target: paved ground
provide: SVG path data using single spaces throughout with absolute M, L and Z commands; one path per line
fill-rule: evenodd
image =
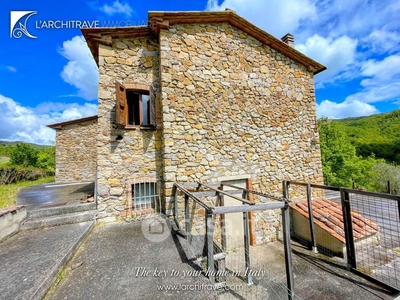
M 65 225 L 44 229 L 27 231 L 21 232 L 6 240 L 0 244 L 0 299 L 40 299 L 43 294 L 51 284 L 55 277 L 65 264 L 69 260 L 76 249 L 77 244 L 89 233 L 93 226 L 93 222 L 85 222 L 74 224 Z
M 46 299 L 233 299 L 287 299 L 284 260 L 282 243 L 276 242 L 251 248 L 254 269 L 261 268 L 266 272 L 261 276 L 254 276 L 254 285 L 248 286 L 241 280 L 228 275 L 228 284 L 236 284 L 236 290 L 222 290 L 217 293 L 208 290 L 208 280 L 199 272 L 199 268 L 193 261 L 194 257 L 183 238 L 168 231 L 168 223 L 157 222 L 153 227 L 154 218 L 140 222 L 107 224 L 96 226 L 62 273 L 62 280 L 48 292 Z M 67 260 L 73 249 L 91 228 L 91 224 L 79 223 L 23 232 L 16 235 L 0 244 L 0 299 L 38 299 L 45 286 L 42 282 L 50 281 L 60 270 L 60 265 Z M 297 296 L 304 299 L 392 299 L 396 296 L 347 271 L 337 260 L 327 261 L 298 245 L 293 247 L 293 268 L 295 280 L 295 291 Z M 65 202 L 76 201 L 91 190 L 86 185 L 58 187 L 54 184 L 51 188 L 44 187 L 22 190 L 18 204 L 25 202 L 30 208 L 57 205 Z M 239 250 L 228 254 L 227 267 L 239 271 L 243 262 L 243 255 Z M 166 285 L 173 286 L 178 290 L 165 291 Z M 156 286 L 163 286 L 165 290 L 159 290 Z
M 184 272 L 193 272 L 199 268 L 191 262 L 191 253 L 183 239 L 175 235 L 170 236 L 164 241 L 156 243 L 146 239 L 142 232 L 142 223 L 121 223 L 104 225 L 95 229 L 67 268 L 68 272 L 63 280 L 47 295 L 46 299 L 287 299 L 283 246 L 280 242 L 276 242 L 251 248 L 251 252 L 255 270 L 262 268 L 266 274 L 254 278 L 255 284 L 248 287 L 242 280 L 228 276 L 228 284 L 243 287 L 227 291 L 219 291 L 217 295 L 206 291 L 182 291 L 182 285 L 198 284 L 196 288 L 207 284 L 207 279 L 198 273 L 184 276 Z M 362 300 L 393 299 L 395 295 L 349 272 L 337 261 L 325 262 L 321 257 L 298 245 L 293 247 L 293 265 L 295 280 L 296 299 L 358 299 Z M 228 255 L 227 268 L 239 270 L 243 257 L 239 250 Z M 160 291 L 156 288 L 162 284 L 181 286 L 179 291 Z M 154 276 L 154 270 L 166 271 L 166 277 Z M 143 268 L 151 272 L 145 277 L 142 269 L 137 268 Z M 170 276 L 173 270 L 178 271 L 179 276 Z M 71 266 L 82 265 L 72 271 Z
M 79 200 L 86 195 L 93 194 L 94 188 L 94 183 L 89 183 L 60 184 L 52 183 L 46 184 L 27 187 L 23 188 L 19 191 L 17 201 L 17 205 L 26 205 L 28 211 L 34 209 L 42 207 L 55 205 L 59 204 L 63 204 L 67 205 L 70 204 L 79 203 Z
M 131 223 L 116 223 L 102 226 L 95 228 L 90 236 L 82 246 L 80 250 L 67 267 L 68 272 L 63 280 L 47 294 L 46 299 L 195 299 L 216 299 L 215 293 L 207 290 L 205 286 L 209 284 L 208 280 L 199 272 L 192 274 L 199 268 L 190 261 L 190 253 L 185 244 L 179 236 L 169 234 L 167 228 L 155 228 L 154 237 L 148 229 L 151 224 L 146 221 Z M 157 288 L 163 285 L 177 286 L 178 291 L 161 291 Z M 157 229 L 165 230 L 167 235 L 157 233 Z M 76 269 L 70 270 L 74 265 L 82 265 Z M 144 236 L 157 240 L 153 242 Z M 142 226 L 147 233 L 142 234 Z

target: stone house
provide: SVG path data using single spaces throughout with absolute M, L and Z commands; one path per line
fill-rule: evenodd
M 253 25 L 231 10 L 221 12 L 148 12 L 149 26 L 81 29 L 99 69 L 98 116 L 50 125 L 57 130 L 57 162 L 56 181 L 63 182 L 93 180 L 97 169 L 99 217 L 125 216 L 135 204 L 135 188 L 151 197 L 157 187 L 163 210 L 168 213 L 173 182 L 214 182 L 230 180 L 243 180 L 254 189 L 281 195 L 281 183 L 284 178 L 322 183 L 322 175 L 313 76 L 326 68 L 295 50 L 293 37 L 287 34 L 281 41 Z M 146 183 L 149 187 L 147 192 L 142 190 Z

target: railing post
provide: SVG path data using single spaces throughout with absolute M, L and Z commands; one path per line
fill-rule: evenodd
M 389 179 L 387 182 L 387 190 L 390 195 L 391 193 L 391 183 Z
M 281 209 L 282 213 L 282 220 L 283 234 L 284 246 L 285 262 L 287 282 L 288 296 L 288 300 L 292 300 L 294 296 L 294 285 L 293 272 L 291 252 L 290 235 L 290 221 L 289 206 L 287 202 L 285 206 L 285 207 Z
M 185 224 L 186 238 L 190 244 L 191 241 L 191 231 L 189 209 L 189 197 L 186 193 L 184 198 L 185 204 Z
M 178 220 L 178 213 L 179 215 L 178 206 L 178 190 L 175 184 L 173 186 L 172 193 L 174 196 L 174 207 L 173 214 L 174 220 L 179 231 L 180 228 Z
M 97 168 L 95 172 L 94 185 L 94 201 L 96 205 L 96 210 L 98 207 L 98 194 L 97 196 L 98 192 L 98 175 Z
M 289 188 L 290 182 L 286 180 L 285 179 L 282 183 L 283 197 L 283 198 L 287 198 L 285 199 L 289 200 Z
M 213 232 L 214 228 L 213 215 L 207 211 L 206 214 L 206 238 L 207 260 L 207 271 L 209 279 L 212 284 L 215 284 L 215 276 L 214 257 Z
M 349 193 L 342 188 L 340 190 L 342 207 L 345 236 L 346 241 L 347 267 L 349 270 L 356 269 L 356 264 L 355 249 L 352 224 L 351 208 L 350 204 Z
M 254 284 L 252 278 L 247 270 L 251 270 L 250 251 L 250 246 L 249 225 L 249 221 L 248 212 L 243 212 L 243 223 L 244 237 L 245 257 L 246 280 L 246 281 L 248 285 Z M 248 193 L 245 191 L 243 191 L 243 198 L 247 200 Z M 245 205 L 245 203 L 242 204 Z
M 315 235 L 315 231 L 313 217 L 312 200 L 311 185 L 309 184 L 308 183 L 306 188 L 307 190 L 307 200 L 309 216 L 309 223 L 310 229 L 311 241 L 312 249 L 314 253 L 318 253 L 316 239 Z
M 223 251 L 226 251 L 227 247 L 226 235 L 226 231 L 225 214 L 221 214 L 220 218 L 221 222 L 221 244 Z M 224 197 L 223 193 L 218 195 L 219 199 L 219 204 L 220 206 L 224 206 Z M 221 190 L 223 190 L 223 185 L 221 182 L 220 189 Z

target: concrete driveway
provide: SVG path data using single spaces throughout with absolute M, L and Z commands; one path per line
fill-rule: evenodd
M 69 183 L 65 184 L 51 183 L 27 187 L 20 189 L 17 199 L 17 205 L 25 205 L 28 211 L 31 210 L 43 207 L 48 207 L 63 204 L 67 205 L 79 203 L 80 199 L 86 195 L 94 193 L 94 182 L 84 182 L 82 183 Z

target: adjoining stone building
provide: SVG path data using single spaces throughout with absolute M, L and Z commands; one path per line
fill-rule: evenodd
M 57 181 L 62 182 L 91 179 L 95 175 L 91 164 L 97 164 L 98 197 L 100 216 L 126 216 L 128 207 L 132 205 L 132 190 L 137 184 L 157 182 L 164 209 L 168 212 L 173 182 L 216 182 L 220 180 L 245 180 L 252 183 L 253 189 L 280 194 L 282 179 L 293 179 L 322 183 L 322 175 L 313 76 L 326 68 L 294 49 L 292 35 L 285 36 L 285 42 L 274 37 L 245 20 L 232 11 L 220 12 L 148 12 L 149 26 L 81 29 L 99 69 L 98 118 L 92 119 L 87 132 L 73 129 L 78 127 L 83 129 L 88 120 L 83 119 L 66 125 L 58 124 L 57 141 Z M 81 151 L 91 153 L 92 159 L 77 159 L 84 164 L 79 165 L 65 160 L 75 143 L 67 135 L 81 135 L 77 142 Z M 87 145 L 82 142 L 86 139 L 92 139 Z M 98 128 L 96 134 L 91 133 L 94 127 Z M 92 177 L 85 175 L 90 170 Z
M 97 115 L 85 118 L 48 125 L 51 128 L 56 129 L 56 182 L 64 183 L 88 181 L 94 181 L 95 177 L 97 156 L 96 146 L 97 134 Z

